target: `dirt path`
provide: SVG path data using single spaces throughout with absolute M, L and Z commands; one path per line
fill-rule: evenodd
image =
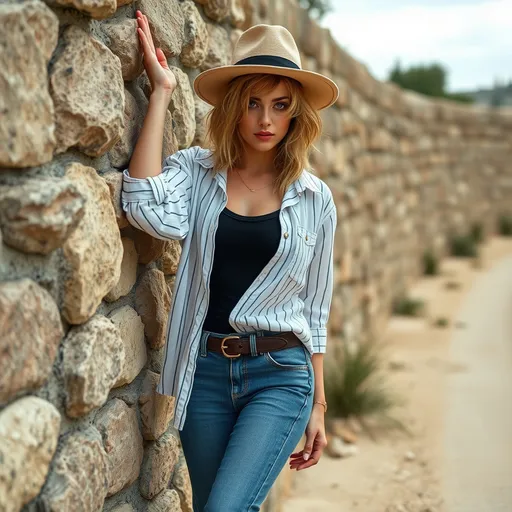
M 511 490 L 512 408 L 512 240 L 495 238 L 484 247 L 481 268 L 475 268 L 466 260 L 450 259 L 443 262 L 441 276 L 419 280 L 411 291 L 411 296 L 422 298 L 427 305 L 427 317 L 422 319 L 392 318 L 383 337 L 385 360 L 389 362 L 388 385 L 406 400 L 406 404 L 397 414 L 411 431 L 412 436 L 397 432 L 381 435 L 375 443 L 361 434 L 357 442 L 358 454 L 347 459 L 331 459 L 325 455 L 317 466 L 296 474 L 293 485 L 282 512 L 512 512 Z M 445 329 L 434 326 L 434 320 L 445 317 L 450 325 Z
M 459 362 L 466 370 L 449 377 L 446 382 L 446 406 L 443 451 L 443 487 L 447 512 L 512 512 L 512 257 L 508 257 L 480 278 L 466 299 L 457 320 L 466 327 L 456 333 L 451 342 L 451 357 Z

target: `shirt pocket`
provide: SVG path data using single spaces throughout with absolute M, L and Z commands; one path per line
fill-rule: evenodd
M 305 283 L 306 274 L 312 259 L 317 237 L 316 233 L 308 230 L 302 226 L 298 226 L 294 234 L 292 249 L 294 253 L 292 259 L 290 266 L 290 277 L 299 284 Z

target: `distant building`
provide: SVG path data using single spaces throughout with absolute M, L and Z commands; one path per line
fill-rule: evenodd
M 480 89 L 476 91 L 469 91 L 463 93 L 471 97 L 472 97 L 477 104 L 500 106 L 512 106 L 512 81 L 507 85 L 497 85 L 490 89 Z

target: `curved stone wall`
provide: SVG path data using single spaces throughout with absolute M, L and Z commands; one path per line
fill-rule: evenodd
M 120 208 L 121 169 L 128 164 L 147 108 L 150 88 L 139 54 L 134 15 L 136 7 L 148 15 L 156 42 L 164 51 L 179 83 L 168 110 L 162 158 L 178 149 L 203 142 L 206 105 L 194 96 L 190 83 L 200 71 L 229 62 L 232 45 L 243 29 L 259 22 L 288 26 L 300 46 L 304 68 L 327 74 L 338 83 L 341 93 L 336 105 L 323 113 L 325 131 L 312 160 L 315 172 L 331 186 L 340 212 L 336 246 L 336 285 L 330 324 L 331 339 L 354 340 L 378 327 L 388 316 L 390 304 L 420 271 L 421 256 L 426 248 L 444 255 L 450 234 L 465 231 L 477 221 L 490 233 L 500 212 L 511 212 L 512 180 L 512 113 L 463 106 L 430 100 L 373 79 L 364 67 L 345 52 L 291 0 L 141 0 L 136 3 L 111 0 L 12 0 L 0 4 L 0 91 L 0 355 L 0 510 L 191 511 L 191 495 L 177 433 L 170 427 L 173 399 L 155 394 L 180 244 L 156 240 L 130 227 Z

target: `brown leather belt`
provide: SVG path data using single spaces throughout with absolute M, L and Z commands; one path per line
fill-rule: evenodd
M 228 358 L 236 358 L 242 355 L 251 355 L 249 336 L 242 336 L 233 335 L 222 338 L 209 336 L 207 340 L 207 349 L 222 354 Z M 256 349 L 258 353 L 280 350 L 302 345 L 302 343 L 293 332 L 284 332 L 278 334 L 266 336 L 256 336 Z

